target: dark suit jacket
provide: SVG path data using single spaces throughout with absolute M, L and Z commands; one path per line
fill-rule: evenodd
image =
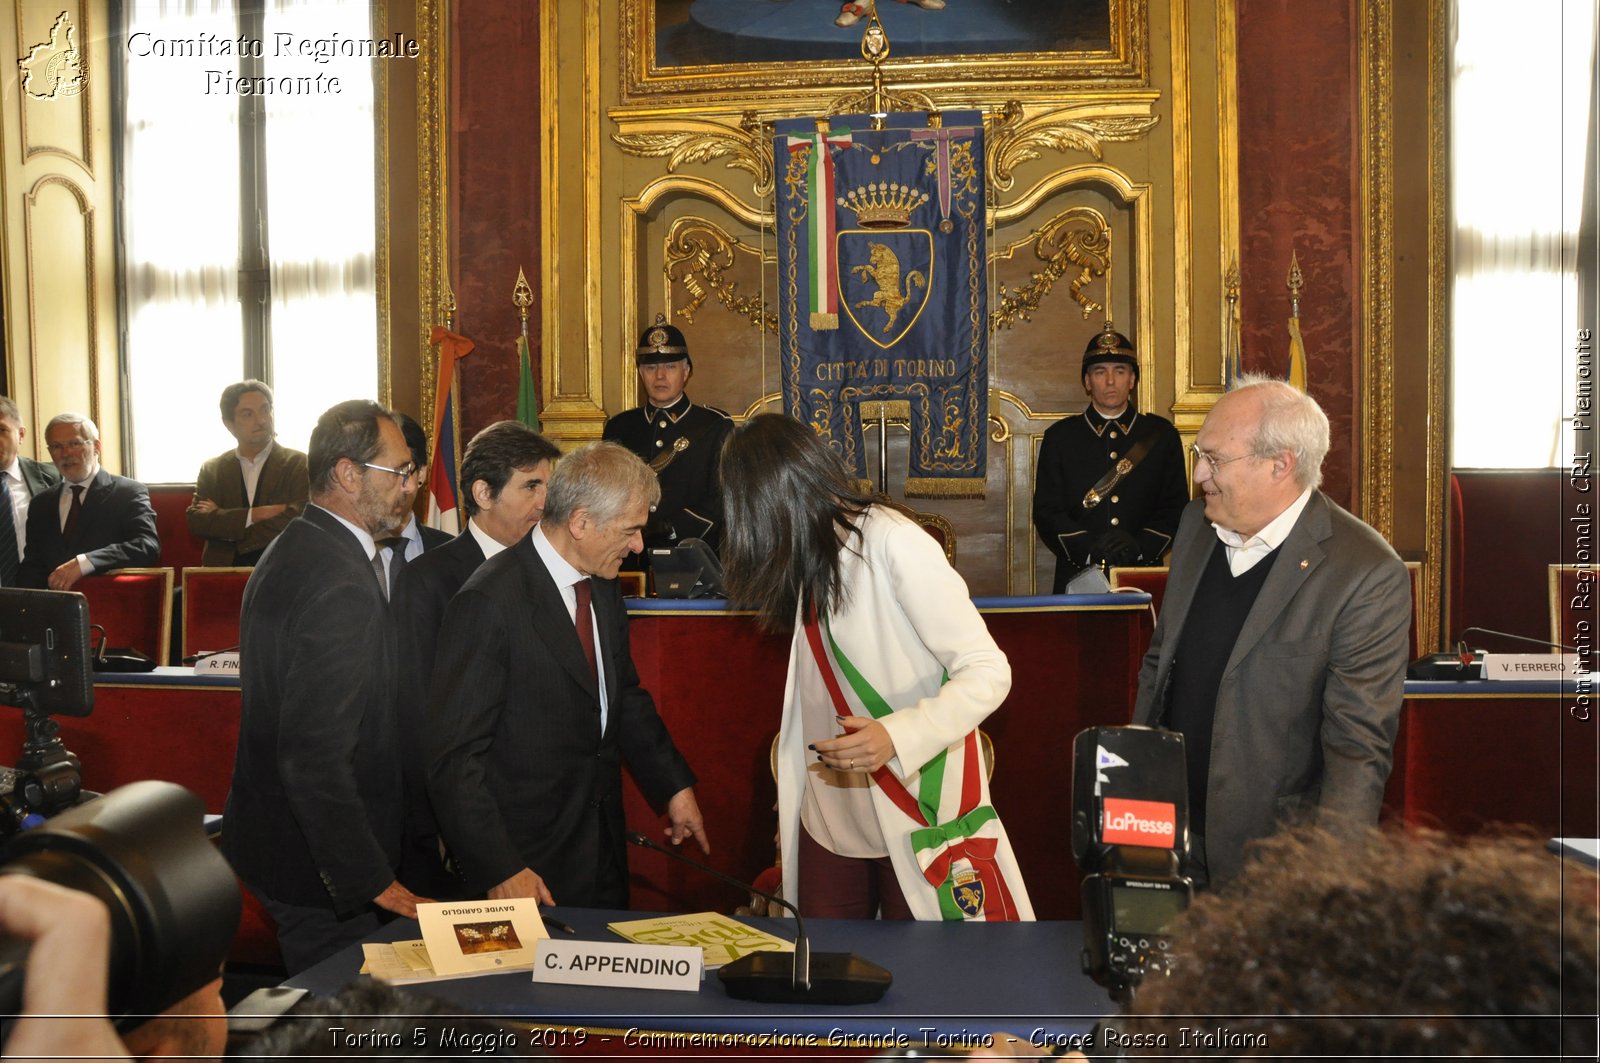
M 45 588 L 49 574 L 63 562 L 84 553 L 97 574 L 120 568 L 159 565 L 160 551 L 155 515 L 145 485 L 100 469 L 84 494 L 80 518 L 70 541 L 63 535 L 59 501 L 67 486 L 61 481 L 35 495 L 29 507 L 25 553 L 18 571 L 18 586 Z
M 211 499 L 219 508 L 214 512 L 200 513 L 191 505 L 186 514 L 191 533 L 205 540 L 201 564 L 209 566 L 233 566 L 240 555 L 257 555 L 303 511 L 309 492 L 306 454 L 275 442 L 258 476 L 254 505 L 286 504 L 289 508 L 279 516 L 245 526 L 250 506 L 235 449 L 205 461 L 196 479 L 195 499 Z
M 459 537 L 453 536 L 442 530 L 425 525 L 419 525 L 419 530 L 421 535 L 424 554 L 433 551 L 450 543 Z
M 482 549 L 471 533 L 465 531 L 435 548 L 425 547 L 424 553 L 404 566 L 399 574 L 392 604 L 400 645 L 401 689 L 398 702 L 407 791 L 408 827 L 429 836 L 438 831 L 426 792 L 427 765 L 426 720 L 427 697 L 432 678 L 438 634 L 449 602 L 484 561 Z M 423 527 L 424 535 L 435 530 Z
M 1247 841 L 1274 833 L 1281 822 L 1315 814 L 1329 821 L 1376 823 L 1388 774 L 1403 696 L 1411 605 L 1409 574 L 1391 547 L 1374 530 L 1315 491 L 1280 550 L 1229 657 L 1217 696 L 1207 798 L 1207 856 L 1213 883 L 1238 873 Z M 1154 726 L 1165 708 L 1173 656 L 1216 537 L 1199 499 L 1186 508 L 1176 537 L 1163 608 L 1141 671 L 1134 723 Z
M 18 459 L 23 481 L 26 485 L 30 495 L 37 496 L 62 480 L 61 476 L 52 463 L 38 461 L 19 454 Z
M 560 593 L 530 537 L 483 563 L 449 604 L 440 636 L 429 705 L 430 794 L 443 836 L 462 867 L 469 889 L 480 893 L 527 866 L 543 877 L 559 905 L 616 906 L 617 899 L 597 897 L 599 871 L 612 865 L 626 869 L 621 784 L 622 759 L 647 798 L 659 805 L 696 781 L 638 680 L 630 655 L 627 620 L 616 581 L 591 580 L 593 608 L 601 641 L 597 649 L 609 692 L 608 727 L 601 734 L 598 692 Z
M 1158 416 L 1129 410 L 1117 421 L 1107 421 L 1092 406 L 1082 414 L 1064 418 L 1045 431 L 1038 456 L 1032 511 L 1034 525 L 1045 546 L 1057 557 L 1052 593 L 1062 594 L 1072 576 L 1088 564 L 1103 560 L 1095 546 L 1101 535 L 1114 526 L 1130 534 L 1140 546 L 1140 557 L 1129 564 L 1158 565 L 1169 546 L 1190 495 L 1180 437 L 1170 422 Z M 1147 438 L 1152 444 L 1137 466 L 1095 508 L 1083 509 L 1084 495 L 1122 458 Z
M 395 880 L 401 835 L 402 785 L 394 712 L 396 662 L 392 625 L 378 581 L 358 539 L 327 511 L 310 506 L 270 545 L 247 584 L 241 611 L 241 727 L 221 846 L 237 872 L 256 892 L 285 903 L 356 912 Z

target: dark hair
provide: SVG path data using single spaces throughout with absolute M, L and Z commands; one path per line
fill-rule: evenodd
M 428 441 L 426 432 L 416 420 L 404 413 L 396 413 L 394 416 L 400 427 L 411 456 L 412 463 L 419 469 L 429 461 Z
M 1594 1002 L 1597 992 L 1596 875 L 1546 852 L 1542 840 L 1518 835 L 1486 835 L 1456 841 L 1434 831 L 1364 831 L 1348 838 L 1308 827 L 1258 843 L 1248 868 L 1218 893 L 1199 897 L 1175 930 L 1174 973 L 1142 983 L 1123 1033 L 1164 1034 L 1167 1045 L 1150 1053 L 1173 1054 L 1183 1028 L 1228 1031 L 1227 1043 L 1186 1046 L 1193 1055 L 1227 1058 L 1397 1058 L 1440 1055 L 1504 1057 L 1564 1053 L 1595 1059 L 1594 1018 L 1564 1018 L 1562 1002 Z
M 514 471 L 528 471 L 543 461 L 554 462 L 561 454 L 554 444 L 525 424 L 510 420 L 502 420 L 483 429 L 470 440 L 465 450 L 460 472 L 462 503 L 468 517 L 476 515 L 480 509 L 473 495 L 472 485 L 480 480 L 489 487 L 491 498 L 497 499 Z
M 857 489 L 837 455 L 807 426 L 780 414 L 761 414 L 734 428 L 721 454 L 721 477 L 726 525 L 721 553 L 728 596 L 738 604 L 756 610 L 763 625 L 770 630 L 786 630 L 794 623 L 797 605 L 825 617 L 846 598 L 848 589 L 840 585 L 841 535 L 860 535 L 854 521 L 873 501 Z
M 238 402 L 246 393 L 259 392 L 265 396 L 270 406 L 274 401 L 273 393 L 268 383 L 255 379 L 248 379 L 226 386 L 222 392 L 219 404 L 222 419 L 229 424 L 233 423 Z
M 394 419 L 391 412 L 372 400 L 354 399 L 340 403 L 325 411 L 319 418 L 312 432 L 308 452 L 308 474 L 313 495 L 330 489 L 334 486 L 333 472 L 338 462 L 344 458 L 359 463 L 371 462 L 381 448 L 380 419 Z

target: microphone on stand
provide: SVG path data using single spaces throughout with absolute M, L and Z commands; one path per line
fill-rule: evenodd
M 1488 635 L 1536 646 L 1557 649 L 1565 653 L 1578 653 L 1575 648 L 1545 639 L 1533 638 L 1523 635 L 1475 626 L 1462 629 L 1453 650 L 1425 656 L 1409 664 L 1406 676 L 1408 680 L 1442 681 L 1478 680 L 1484 678 L 1482 665 L 1483 651 L 1470 648 L 1464 638 L 1470 634 Z
M 667 856 L 775 904 L 792 914 L 796 923 L 795 947 L 793 953 L 763 951 L 750 953 L 718 969 L 718 976 L 730 998 L 768 1003 L 802 1003 L 836 1005 L 868 1004 L 878 1001 L 892 984 L 891 972 L 851 953 L 812 953 L 802 917 L 796 907 L 782 897 L 761 890 L 662 845 L 635 831 L 624 835 L 629 843 Z

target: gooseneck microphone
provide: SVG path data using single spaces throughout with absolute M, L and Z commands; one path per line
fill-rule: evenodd
M 811 953 L 808 936 L 799 910 L 786 899 L 761 890 L 665 846 L 656 843 L 638 831 L 626 833 L 627 842 L 665 855 L 733 886 L 782 907 L 794 917 L 796 925 L 795 946 L 793 953 L 765 951 L 750 953 L 718 969 L 718 976 L 730 998 L 769 1003 L 799 1003 L 845 1005 L 873 1003 L 880 999 L 892 983 L 892 975 L 885 969 L 850 953 Z

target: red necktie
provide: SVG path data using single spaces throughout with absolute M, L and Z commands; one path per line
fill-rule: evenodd
M 75 530 L 80 518 L 82 509 L 82 497 L 84 489 L 81 485 L 71 486 L 72 498 L 66 520 L 62 530 L 63 538 L 68 544 L 72 543 Z
M 591 588 L 589 579 L 584 578 L 573 585 L 576 598 L 575 623 L 579 639 L 592 676 L 598 681 L 597 659 L 594 638 L 591 605 Z

